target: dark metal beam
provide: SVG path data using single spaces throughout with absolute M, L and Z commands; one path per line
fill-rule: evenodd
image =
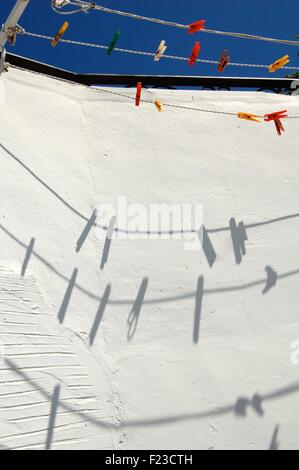
M 200 76 L 175 76 L 153 75 L 127 75 L 105 74 L 78 74 L 71 72 L 16 55 L 11 54 L 7 54 L 6 59 L 8 63 L 32 71 L 73 82 L 89 86 L 95 85 L 120 86 L 135 86 L 138 81 L 142 82 L 144 86 L 151 86 L 161 88 L 170 88 L 183 87 L 213 89 L 230 89 L 234 88 L 262 90 L 272 91 L 276 93 L 282 93 L 291 94 L 296 90 L 291 86 L 295 79 L 289 78 L 267 78 Z

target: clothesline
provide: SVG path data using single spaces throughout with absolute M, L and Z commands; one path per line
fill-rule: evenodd
M 109 46 L 92 43 L 90 43 L 74 40 L 60 38 L 59 42 L 69 44 L 87 47 L 96 48 L 104 50 L 108 50 Z M 141 51 L 139 51 L 115 47 L 114 50 L 118 52 L 150 57 L 154 58 L 156 53 Z M 246 67 L 259 68 L 264 68 L 268 69 L 269 65 L 253 64 L 230 62 L 228 66 Z M 52 36 L 44 35 L 31 32 L 27 31 L 23 31 L 22 34 L 35 38 L 42 39 L 50 41 L 54 39 Z M 190 59 L 186 57 L 163 54 L 161 58 L 176 60 L 187 61 Z M 214 64 L 218 64 L 219 60 L 197 59 L 196 58 L 196 62 L 203 63 Z M 299 71 L 299 67 L 284 66 L 282 69 L 297 71 Z
M 239 113 L 237 112 L 229 112 L 214 110 L 204 109 L 191 106 L 167 103 L 163 103 L 163 107 L 165 107 L 195 111 L 205 113 L 209 113 L 221 115 L 233 116 L 237 117 Z M 88 89 L 92 89 L 93 91 L 98 92 L 109 94 L 125 98 L 132 101 L 135 101 L 135 96 L 130 96 L 130 95 L 113 90 L 105 88 L 97 87 L 95 86 L 91 87 L 87 85 L 79 85 Z M 147 103 L 153 105 L 155 100 L 145 99 L 144 97 L 140 97 L 140 102 Z M 63 79 L 49 76 L 49 77 L 59 81 L 62 81 L 76 85 L 78 85 L 78 83 Z M 28 70 L 18 66 L 12 65 L 9 67 L 16 69 L 25 71 L 29 71 Z M 299 115 L 297 116 L 289 116 L 284 119 L 299 119 Z M 46 75 L 39 72 L 31 71 L 29 72 L 39 75 Z
M 151 18 L 127 12 L 116 10 L 98 5 L 94 2 L 88 2 L 80 0 L 68 0 L 60 1 L 61 6 L 58 6 L 57 0 L 52 0 L 52 7 L 54 11 L 60 14 L 69 14 L 82 12 L 87 12 L 95 10 L 116 15 L 128 17 L 137 20 L 145 21 L 163 25 L 188 30 L 190 26 L 170 21 L 163 20 L 156 18 Z M 244 33 L 219 31 L 211 29 L 204 28 L 199 32 L 218 35 L 235 37 L 237 38 L 264 41 L 273 43 L 290 45 L 299 47 L 299 41 L 273 38 L 266 37 Z M 69 12 L 59 10 L 67 5 L 76 6 L 78 9 Z

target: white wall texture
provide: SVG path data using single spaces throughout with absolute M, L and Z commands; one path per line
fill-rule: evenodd
M 0 369 L 0 447 L 15 449 L 242 449 L 299 449 L 299 365 L 292 355 L 292 342 L 299 340 L 299 257 L 299 209 L 298 205 L 299 177 L 299 119 L 284 120 L 286 132 L 278 138 L 272 123 L 251 123 L 235 117 L 170 108 L 159 114 L 152 104 L 144 103 L 137 109 L 132 100 L 12 69 L 1 80 L 4 92 L 0 116 L 0 341 L 3 348 Z M 186 251 L 182 240 L 112 239 L 105 268 L 100 268 L 105 242 L 103 229 L 93 227 L 77 253 L 76 244 L 95 208 L 104 203 L 115 203 L 119 195 L 126 196 L 129 203 L 203 204 L 205 228 L 217 257 L 211 267 L 203 250 Z M 145 99 L 158 98 L 164 102 L 230 112 L 245 111 L 262 114 L 287 108 L 290 116 L 299 115 L 299 98 L 261 93 L 158 90 L 144 92 Z M 237 263 L 233 244 L 237 236 L 231 229 L 232 220 L 244 224 L 246 252 Z M 125 89 L 120 92 L 134 97 L 135 90 Z

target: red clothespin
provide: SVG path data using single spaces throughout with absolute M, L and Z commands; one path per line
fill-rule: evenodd
M 227 50 L 223 50 L 220 57 L 218 67 L 217 65 L 217 70 L 218 72 L 222 72 L 227 65 L 229 64 L 230 60 L 230 58 Z
M 194 64 L 195 63 L 200 51 L 200 44 L 199 42 L 195 42 L 195 43 L 192 50 L 189 60 L 189 66 L 193 66 Z
M 280 120 L 281 118 L 285 118 L 289 116 L 288 115 L 283 113 L 287 113 L 287 110 L 284 110 L 280 111 L 267 114 L 264 117 L 264 121 L 268 122 L 270 121 L 274 121 L 275 127 L 278 135 L 280 136 L 281 134 L 284 130 L 284 128 Z
M 142 87 L 142 82 L 138 82 L 137 85 L 136 95 L 135 100 L 135 105 L 138 106 L 139 106 L 140 102 Z
M 199 31 L 205 27 L 206 20 L 200 20 L 188 25 L 189 26 L 188 33 L 191 34 L 195 33 L 195 32 Z

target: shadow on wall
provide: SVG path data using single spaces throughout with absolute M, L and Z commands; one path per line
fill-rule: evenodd
M 201 241 L 203 251 L 208 262 L 210 268 L 212 268 L 214 263 L 216 259 L 216 253 L 213 246 L 209 236 L 208 232 L 204 226 L 202 226 L 199 232 L 199 237 Z
M 50 450 L 53 438 L 55 423 L 56 416 L 59 400 L 60 389 L 60 385 L 55 385 L 52 397 L 51 408 L 49 418 L 47 437 L 46 441 L 45 450 Z
M 104 292 L 103 296 L 101 300 L 100 305 L 98 310 L 93 324 L 89 335 L 89 341 L 90 345 L 92 345 L 96 336 L 99 327 L 102 320 L 103 316 L 107 303 L 108 303 L 111 291 L 111 286 L 112 285 L 108 284 Z
M 247 412 L 247 407 L 250 406 L 253 408 L 258 415 L 262 416 L 264 415 L 264 411 L 262 408 L 262 402 L 263 398 L 260 395 L 257 394 L 253 395 L 253 396 L 251 400 L 246 399 L 248 398 L 240 397 L 237 401 L 235 407 L 235 415 L 240 416 L 246 416 Z
M 197 412 L 193 410 L 189 413 L 180 414 L 168 416 L 153 418 L 134 420 L 130 420 L 116 424 L 105 420 L 101 421 L 84 412 L 74 408 L 67 403 L 61 400 L 59 402 L 59 407 L 65 410 L 73 413 L 79 416 L 88 422 L 90 422 L 104 429 L 119 429 L 127 427 L 146 427 L 162 425 L 167 425 L 180 422 L 191 421 L 195 421 L 209 417 L 225 415 L 232 413 L 238 417 L 245 418 L 248 406 L 252 406 L 260 418 L 264 415 L 264 411 L 261 413 L 262 406 L 266 401 L 278 399 L 291 394 L 299 392 L 299 381 L 286 387 L 276 390 L 264 395 L 256 394 L 251 398 L 242 397 L 237 399 L 235 403 L 222 406 L 215 405 L 213 408 L 205 411 Z M 22 368 L 19 368 L 15 362 L 5 357 L 5 362 L 8 367 L 20 377 L 28 383 L 33 389 L 37 389 L 49 402 L 53 402 L 53 395 L 26 374 Z M 54 417 L 54 411 L 58 408 L 52 405 L 51 413 Z M 56 392 L 57 402 L 58 400 L 58 392 Z M 240 404 L 245 402 L 245 406 Z M 52 417 L 52 423 L 54 422 Z
M 279 442 L 277 441 L 277 437 L 279 429 L 279 425 L 276 425 L 272 438 L 270 443 L 269 450 L 278 450 L 279 446 Z
M 79 217 L 84 220 L 88 223 L 90 219 L 82 214 L 75 208 L 70 204 L 60 195 L 29 168 L 29 166 L 22 162 L 22 160 L 15 155 L 9 150 L 0 142 L 0 148 L 9 156 L 13 159 L 24 169 L 38 182 L 55 197 L 66 207 L 75 214 Z M 288 220 L 299 217 L 299 213 L 291 214 L 260 222 L 253 223 L 244 225 L 245 224 L 241 223 L 241 230 L 243 224 L 243 230 L 280 222 Z M 161 231 L 157 232 L 141 231 L 129 231 L 125 230 L 115 227 L 115 232 L 121 232 L 129 234 L 134 234 L 138 233 L 143 234 L 165 234 L 182 233 L 182 230 L 174 231 Z M 211 229 L 206 229 L 206 233 L 217 233 L 225 231 L 231 230 L 231 226 L 227 227 L 222 227 Z M 183 233 L 194 233 L 201 229 L 199 227 L 198 229 L 194 229 L 183 231 Z M 108 227 L 104 226 L 96 225 L 100 228 L 104 230 L 108 230 Z M 235 222 L 234 218 L 230 219 Z
M 95 209 L 92 214 L 78 240 L 76 244 L 76 252 L 79 252 L 81 249 L 92 227 L 96 224 L 97 212 Z
M 203 291 L 205 295 L 211 295 L 236 291 L 243 291 L 255 287 L 264 285 L 269 282 L 268 279 L 268 274 L 266 278 L 259 279 L 243 284 L 233 285 L 225 287 L 215 288 L 207 288 Z M 144 304 L 149 305 L 159 303 L 165 303 L 177 301 L 182 301 L 188 299 L 195 298 L 196 294 L 196 291 L 191 291 L 182 295 L 154 298 L 144 300 Z M 65 275 L 57 270 L 50 262 L 32 249 L 32 256 L 33 256 L 46 267 L 65 282 L 71 283 L 70 279 Z M 93 300 L 101 301 L 101 297 L 97 294 L 90 291 L 83 286 L 75 282 L 73 287 Z M 27 245 L 19 239 L 11 232 L 0 223 L 0 229 L 8 236 L 20 246 L 27 250 Z M 277 274 L 277 280 L 288 278 L 299 274 L 299 269 L 295 269 L 281 274 Z M 129 299 L 120 299 L 118 300 L 110 299 L 108 304 L 115 305 L 132 305 L 133 300 Z
M 242 260 L 242 255 L 245 256 L 246 252 L 245 241 L 248 240 L 246 232 L 244 223 L 240 222 L 237 227 L 237 225 L 235 219 L 236 218 L 231 218 L 229 222 L 230 229 L 232 241 L 236 264 L 240 264 Z
M 127 321 L 128 325 L 128 330 L 127 337 L 129 341 L 133 338 L 136 331 L 139 318 L 145 295 L 148 285 L 149 280 L 147 276 L 146 278 L 144 278 L 139 289 L 136 299 L 133 305 Z
M 267 278 L 258 279 L 245 284 L 233 285 L 225 287 L 215 288 L 207 288 L 204 292 L 205 295 L 211 295 L 221 293 L 226 293 L 236 291 L 243 291 L 254 287 L 261 286 L 268 282 L 268 275 Z M 148 299 L 143 302 L 148 305 L 158 303 L 166 303 L 176 301 L 181 301 L 195 297 L 197 291 L 190 291 L 185 294 L 176 296 L 163 297 Z M 33 250 L 32 255 L 40 262 L 56 275 L 64 281 L 70 284 L 70 279 L 62 273 L 57 270 L 49 261 Z M 80 292 L 92 299 L 99 301 L 102 299 L 97 294 L 90 291 L 78 283 L 75 283 L 74 287 Z M 27 245 L 19 239 L 11 232 L 0 223 L 0 229 L 21 247 L 27 250 Z M 288 278 L 299 274 L 299 269 L 296 269 L 277 275 L 277 280 Z M 134 300 L 128 299 L 123 299 L 115 300 L 111 299 L 108 304 L 115 305 L 131 305 Z
M 113 216 L 110 221 L 109 224 L 107 231 L 104 247 L 100 266 L 100 269 L 103 270 L 106 263 L 107 263 L 111 245 L 111 243 L 114 231 L 116 218 L 117 217 Z
M 266 285 L 263 290 L 262 293 L 263 294 L 267 293 L 270 289 L 276 285 L 278 276 L 277 272 L 272 269 L 271 266 L 266 266 L 265 269 L 267 276 Z
M 23 276 L 25 275 L 28 264 L 33 251 L 35 240 L 35 238 L 32 238 L 27 249 L 24 260 L 22 265 L 21 272 L 21 276 Z
M 198 280 L 196 293 L 195 298 L 195 312 L 194 316 L 193 337 L 193 343 L 197 344 L 199 339 L 200 320 L 201 318 L 202 306 L 204 291 L 204 280 L 203 276 L 200 276 Z
M 61 306 L 58 315 L 58 319 L 60 323 L 63 323 L 68 307 L 71 297 L 72 293 L 74 289 L 78 272 L 77 268 L 74 269 L 74 270 L 67 289 Z

